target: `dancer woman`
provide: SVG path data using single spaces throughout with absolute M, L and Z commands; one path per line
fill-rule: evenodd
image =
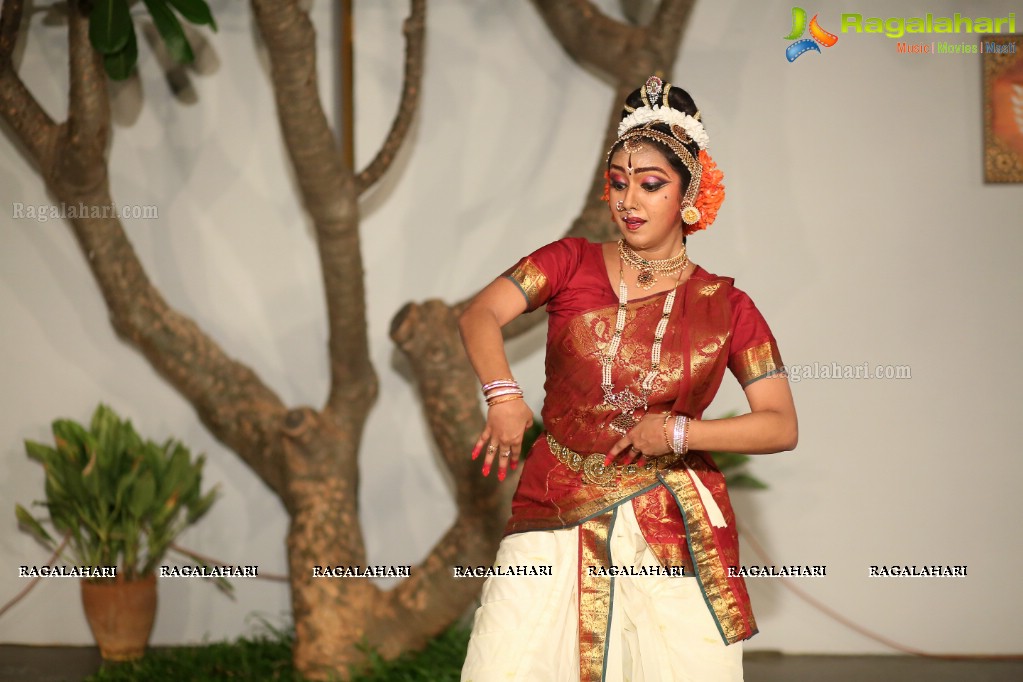
M 772 453 L 794 448 L 798 437 L 795 410 L 776 342 L 761 314 L 731 278 L 714 275 L 688 260 L 685 237 L 710 225 L 724 196 L 720 174 L 707 151 L 708 139 L 698 110 L 687 92 L 653 77 L 626 99 L 618 138 L 608 155 L 608 205 L 622 239 L 602 245 L 567 237 L 535 251 L 482 291 L 460 318 L 463 340 L 488 402 L 487 423 L 472 457 L 483 454 L 482 473 L 503 479 L 519 462 L 523 432 L 533 421 L 505 356 L 500 328 L 520 314 L 546 304 L 549 317 L 543 421 L 546 432 L 531 449 L 513 500 L 513 511 L 494 565 L 551 566 L 548 577 L 491 577 L 485 585 L 462 675 L 462 680 L 583 681 L 742 680 L 741 642 L 757 632 L 744 581 L 727 570 L 739 564 L 735 520 L 722 477 L 708 452 Z M 701 420 L 728 367 L 743 386 L 750 413 L 720 420 Z

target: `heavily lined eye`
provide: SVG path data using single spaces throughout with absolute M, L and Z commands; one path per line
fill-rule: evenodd
M 610 185 L 614 190 L 618 191 L 622 191 L 626 188 L 626 184 L 622 182 L 611 182 Z
M 659 190 L 665 186 L 668 182 L 646 182 L 641 185 L 643 189 L 649 192 L 655 192 Z

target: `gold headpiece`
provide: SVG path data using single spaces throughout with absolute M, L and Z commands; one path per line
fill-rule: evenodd
M 699 149 L 706 149 L 706 134 L 697 116 L 691 116 L 670 107 L 668 103 L 668 93 L 672 84 L 665 84 L 659 77 L 651 76 L 640 90 L 644 106 L 634 110 L 623 119 L 619 127 L 619 136 L 606 156 L 609 164 L 612 151 L 620 144 L 627 151 L 634 151 L 639 140 L 646 139 L 660 143 L 672 151 L 683 163 L 690 172 L 690 180 L 682 199 L 681 217 L 687 225 L 694 225 L 700 220 L 701 214 L 695 203 L 702 175 L 702 166 L 685 145 L 695 143 Z M 667 125 L 672 134 L 667 134 L 650 127 L 659 123 Z

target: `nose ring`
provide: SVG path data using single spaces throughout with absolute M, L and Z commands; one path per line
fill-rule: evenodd
M 619 212 L 623 212 L 624 210 L 624 203 L 622 200 L 618 200 L 615 206 L 616 208 Z

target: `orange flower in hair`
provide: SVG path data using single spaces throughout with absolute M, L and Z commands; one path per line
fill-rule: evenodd
M 723 173 L 719 170 L 712 158 L 706 150 L 700 150 L 698 159 L 702 167 L 702 173 L 698 191 L 693 205 L 700 211 L 701 219 L 692 225 L 685 226 L 685 234 L 689 235 L 697 231 L 706 229 L 715 219 L 718 211 L 725 197 L 725 191 L 722 183 Z
M 604 171 L 604 176 L 605 182 L 603 192 L 601 199 L 603 201 L 609 201 L 609 197 L 610 185 L 609 175 L 608 171 Z

